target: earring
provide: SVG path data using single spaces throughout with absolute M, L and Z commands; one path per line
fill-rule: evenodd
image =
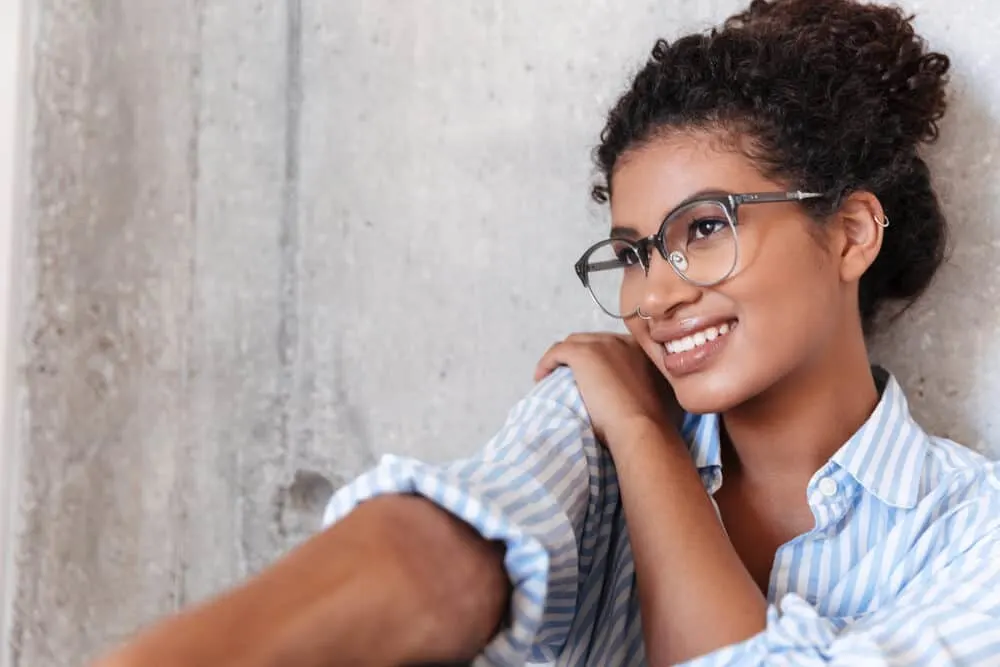
M 886 228 L 888 227 L 890 223 L 889 218 L 887 215 L 883 215 L 883 217 L 881 221 L 876 221 L 882 228 Z

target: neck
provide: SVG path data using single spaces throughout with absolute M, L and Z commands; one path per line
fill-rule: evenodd
M 826 351 L 814 362 L 791 373 L 762 394 L 725 413 L 722 419 L 728 439 L 722 447 L 727 466 L 735 464 L 735 472 L 748 482 L 794 484 L 797 488 L 810 479 L 871 415 L 879 400 L 862 336 L 846 336 L 840 339 L 850 342 Z

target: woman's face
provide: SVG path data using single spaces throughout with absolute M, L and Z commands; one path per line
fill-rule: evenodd
M 728 279 L 710 287 L 699 287 L 682 280 L 658 252 L 651 252 L 649 272 L 633 297 L 649 320 L 633 317 L 626 320 L 629 330 L 671 384 L 684 410 L 695 413 L 723 412 L 750 400 L 821 358 L 840 331 L 851 304 L 840 275 L 836 252 L 824 241 L 823 232 L 798 203 L 745 204 L 737 209 L 738 264 Z M 762 176 L 751 161 L 738 152 L 723 149 L 720 142 L 704 135 L 676 135 L 653 142 L 624 156 L 613 175 L 611 210 L 613 227 L 634 229 L 640 237 L 655 234 L 667 213 L 692 195 L 708 190 L 728 193 L 783 192 L 790 188 Z

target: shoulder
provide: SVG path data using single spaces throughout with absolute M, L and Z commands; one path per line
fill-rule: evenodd
M 928 440 L 928 445 L 922 478 L 925 491 L 934 495 L 945 497 L 961 493 L 968 493 L 985 497 L 991 499 L 1000 497 L 1000 461 L 992 460 L 980 453 L 946 438 L 930 436 Z
M 1000 462 L 992 460 L 973 450 L 945 438 L 930 437 L 922 482 L 921 498 L 915 510 L 929 526 L 947 530 L 952 539 L 950 545 L 953 550 L 959 542 L 971 546 L 988 542 L 994 552 L 1000 544 Z
M 561 366 L 533 386 L 511 411 L 510 418 L 518 421 L 528 415 L 540 415 L 552 413 L 571 414 L 581 420 L 589 422 L 589 416 L 573 374 L 569 367 Z
M 947 472 L 965 469 L 971 469 L 983 467 L 989 467 L 991 463 L 996 463 L 982 454 L 970 448 L 946 438 L 928 435 L 928 456 L 932 463 L 939 468 L 941 472 Z

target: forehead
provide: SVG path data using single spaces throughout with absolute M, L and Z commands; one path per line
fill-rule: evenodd
M 705 190 L 716 190 L 734 193 L 766 191 L 776 189 L 775 183 L 765 178 L 748 158 L 736 149 L 708 136 L 677 135 L 654 140 L 638 149 L 626 153 L 618 164 L 612 177 L 611 215 L 614 225 L 632 227 L 652 233 L 668 212 L 693 194 Z

